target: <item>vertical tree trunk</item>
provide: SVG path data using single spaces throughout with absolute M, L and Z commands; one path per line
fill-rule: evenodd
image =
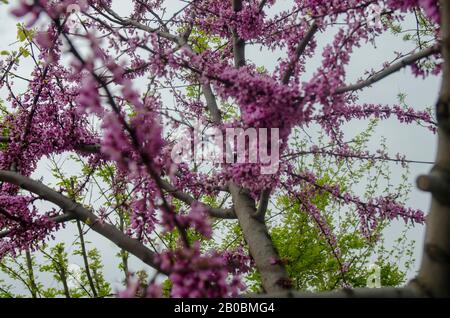
M 232 183 L 229 187 L 234 202 L 235 212 L 237 216 L 245 239 L 249 247 L 250 253 L 254 260 L 257 268 L 261 276 L 262 284 L 267 293 L 273 293 L 282 292 L 290 289 L 290 282 L 287 273 L 283 264 L 279 261 L 279 257 L 274 247 L 265 223 L 264 218 L 258 218 L 254 200 L 250 196 L 246 190 Z
M 446 0 L 440 0 L 442 22 L 441 26 L 442 52 L 444 59 L 443 78 L 441 90 L 436 109 L 439 129 L 438 138 L 438 149 L 435 166 L 429 175 L 418 177 L 418 187 L 425 191 L 431 192 L 433 196 L 430 211 L 427 217 L 427 225 L 422 262 L 418 278 L 411 283 L 419 288 L 426 296 L 439 297 L 450 297 L 450 2 Z
M 250 253 L 254 260 L 261 277 L 263 287 L 267 293 L 275 293 L 290 290 L 290 282 L 285 267 L 279 260 L 278 254 L 274 247 L 266 226 L 264 215 L 258 215 L 255 202 L 247 190 L 232 182 L 231 181 L 229 188 L 232 198 L 236 215 L 238 219 L 245 239 L 249 247 Z M 239 38 L 236 30 L 233 30 L 233 51 L 236 69 L 246 65 L 245 56 L 245 41 Z M 232 0 L 232 7 L 235 12 L 242 10 L 242 0 Z

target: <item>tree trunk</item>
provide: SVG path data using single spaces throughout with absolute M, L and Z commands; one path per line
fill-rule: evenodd
M 438 138 L 438 150 L 435 165 L 429 176 L 418 177 L 418 188 L 432 193 L 433 197 L 430 211 L 427 217 L 427 225 L 422 262 L 418 277 L 411 283 L 421 290 L 426 296 L 437 297 L 450 297 L 450 2 L 446 0 L 440 0 L 442 22 L 441 26 L 442 50 L 444 61 L 442 87 L 436 109 L 439 129 Z

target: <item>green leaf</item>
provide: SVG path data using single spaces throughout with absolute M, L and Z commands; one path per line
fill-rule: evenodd
M 19 51 L 23 57 L 24 55 L 25 59 L 26 57 L 30 56 L 30 51 L 29 53 L 28 49 L 21 47 L 20 46 Z

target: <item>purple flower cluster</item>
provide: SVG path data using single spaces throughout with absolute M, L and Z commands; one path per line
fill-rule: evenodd
M 171 296 L 177 298 L 215 298 L 236 296 L 244 287 L 238 276 L 229 277 L 228 267 L 221 255 L 217 253 L 211 253 L 207 255 L 202 255 L 197 241 L 190 249 L 181 249 L 164 253 L 160 255 L 159 262 L 162 269 L 171 273 L 169 277 L 172 283 Z

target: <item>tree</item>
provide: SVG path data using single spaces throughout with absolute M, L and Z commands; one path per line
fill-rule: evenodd
M 374 191 L 360 196 L 347 188 L 345 180 L 335 181 L 320 170 L 312 171 L 298 163 L 308 157 L 332 157 L 336 165 L 393 161 L 405 165 L 408 161 L 402 156 L 391 157 L 382 149 L 374 154 L 350 145 L 342 129 L 346 121 L 395 117 L 404 124 L 418 123 L 439 135 L 439 153 L 432 174 L 418 178 L 418 187 L 433 194 L 433 203 L 427 218 L 427 234 L 424 257 L 418 277 L 403 288 L 355 289 L 350 292 L 343 279 L 343 291 L 332 295 L 433 296 L 450 296 L 448 257 L 449 252 L 448 152 L 449 80 L 448 25 L 450 21 L 450 6 L 446 1 L 424 0 L 396 1 L 340 1 L 331 5 L 322 1 L 292 1 L 284 11 L 276 12 L 277 1 L 253 0 L 210 1 L 192 0 L 173 12 L 166 1 L 131 1 L 130 13 L 119 13 L 110 0 L 56 1 L 39 0 L 34 2 L 20 1 L 11 12 L 18 17 L 25 17 L 27 24 L 18 26 L 19 49 L 3 53 L 1 85 L 9 93 L 1 123 L 3 133 L 0 166 L 0 256 L 36 249 L 65 223 L 75 220 L 78 227 L 86 226 L 118 245 L 128 288 L 120 294 L 156 297 L 168 292 L 174 297 L 223 297 L 246 292 L 240 275 L 254 269 L 264 293 L 274 296 L 304 296 L 294 291 L 295 276 L 282 257 L 284 252 L 277 242 L 282 232 L 273 227 L 270 236 L 267 221 L 273 209 L 283 210 L 283 205 L 292 204 L 280 217 L 297 217 L 305 211 L 327 242 L 335 259 L 340 260 L 342 239 L 337 237 L 325 209 L 329 199 L 335 208 L 352 210 L 358 218 L 361 237 L 367 240 L 376 239 L 381 226 L 390 220 L 403 219 L 406 224 L 424 223 L 424 212 L 405 207 L 394 186 L 381 194 Z M 426 110 L 420 111 L 399 105 L 362 104 L 357 101 L 360 91 L 408 66 L 416 77 L 443 74 L 443 87 L 437 107 L 437 120 Z M 418 20 L 416 35 L 404 39 L 417 41 L 418 50 L 397 56 L 396 60 L 354 84 L 348 84 L 346 72 L 353 50 L 360 45 L 371 45 L 383 32 L 400 30 L 397 22 L 410 12 L 415 12 Z M 55 167 L 60 182 L 58 190 L 30 178 L 40 159 L 68 152 L 80 163 L 81 176 L 66 176 Z M 239 224 L 233 229 L 243 237 L 249 256 L 241 250 L 207 249 L 209 240 L 217 241 L 220 219 Z M 249 45 L 287 53 L 272 71 L 249 60 L 246 54 Z M 305 78 L 307 62 L 318 53 L 317 35 L 334 29 L 336 33 L 331 42 L 323 48 L 321 65 L 310 79 Z M 127 258 L 130 253 L 157 271 L 150 279 L 141 274 L 137 282 L 127 279 Z M 318 127 L 326 143 L 312 139 L 302 146 L 295 138 L 297 131 L 309 126 Z M 85 201 L 94 177 L 101 178 L 99 198 L 103 207 Z M 34 67 L 29 79 L 18 75 L 19 64 L 30 61 Z M 382 9 L 378 21 L 363 18 L 374 5 Z M 14 80 L 28 81 L 28 90 L 20 93 L 15 89 Z M 57 208 L 44 212 L 36 206 L 39 201 L 51 202 Z M 166 275 L 170 279 L 160 286 L 157 275 Z M 188 160 L 194 147 L 195 160 Z M 342 274 L 347 264 L 339 263 Z M 46 25 L 39 31 L 36 22 Z M 198 144 L 199 131 L 204 140 Z
M 102 273 L 102 266 L 99 253 L 97 249 L 90 250 L 88 254 L 89 266 L 82 269 L 77 267 L 75 264 L 70 264 L 64 243 L 59 243 L 51 248 L 44 246 L 39 248 L 39 256 L 43 256 L 43 260 L 38 260 L 31 253 L 12 257 L 5 257 L 0 265 L 0 270 L 7 275 L 11 282 L 14 282 L 14 286 L 0 282 L 0 288 L 3 298 L 8 298 L 27 297 L 38 298 L 42 297 L 47 298 L 64 297 L 69 298 L 92 297 L 106 297 L 111 295 L 111 289 L 109 284 L 105 280 Z M 17 285 L 22 284 L 27 293 L 17 293 Z M 73 255 L 78 255 L 82 253 L 81 248 L 73 251 Z M 51 280 L 48 276 L 52 276 L 56 284 L 50 284 Z

